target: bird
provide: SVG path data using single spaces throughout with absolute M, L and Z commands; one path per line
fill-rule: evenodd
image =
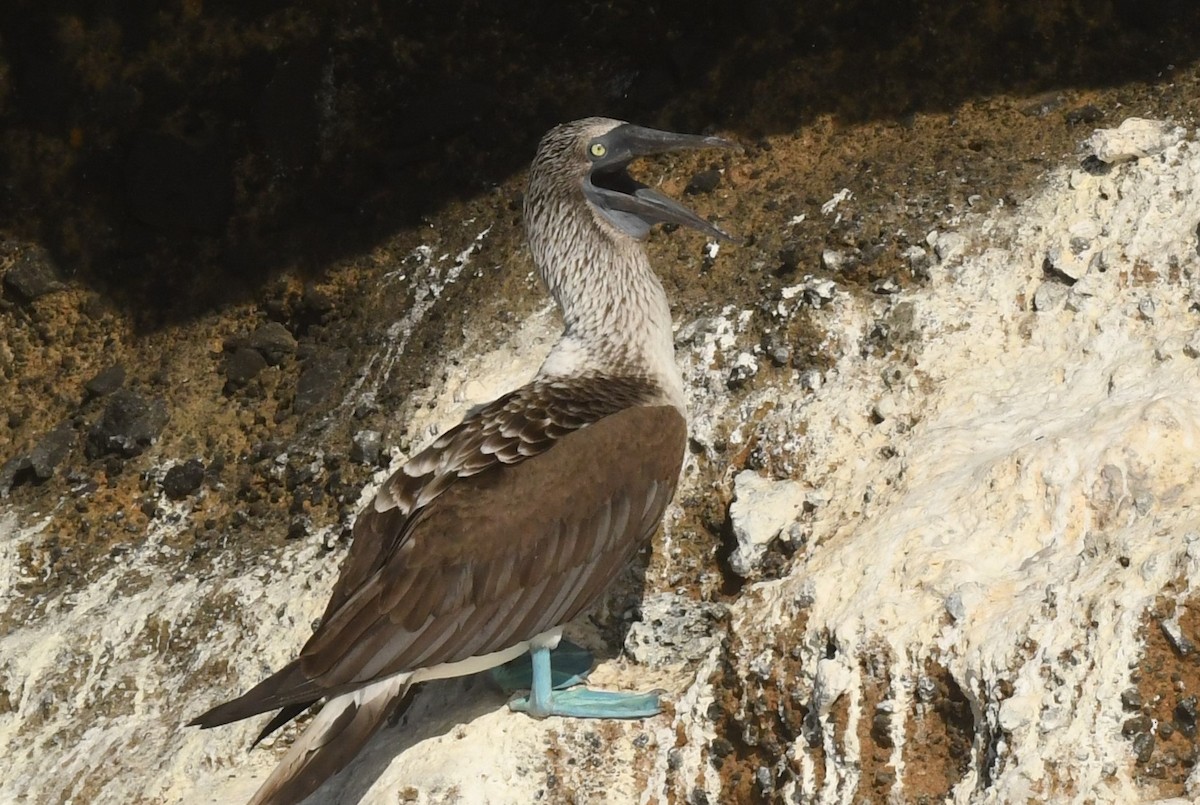
M 678 484 L 688 435 L 683 377 L 676 363 L 669 302 L 643 243 L 655 224 L 686 226 L 723 241 L 733 237 L 675 200 L 631 178 L 626 168 L 636 158 L 685 149 L 729 148 L 733 143 L 715 136 L 679 134 L 597 116 L 557 125 L 542 137 L 530 169 L 522 211 L 531 255 L 562 316 L 563 331 L 531 381 L 476 409 L 393 472 L 355 519 L 350 547 L 322 618 L 296 658 L 237 698 L 212 708 L 189 723 L 206 729 L 277 710 L 256 741 L 324 698 L 324 706 L 255 794 L 251 805 L 298 803 L 349 763 L 415 683 L 491 670 L 530 691 L 509 701 L 509 708 L 535 717 L 644 718 L 661 712 L 659 692 L 595 691 L 582 684 L 592 657 L 562 639 L 563 627 L 594 604 L 656 531 Z

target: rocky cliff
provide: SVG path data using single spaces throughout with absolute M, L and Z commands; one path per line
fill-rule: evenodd
M 546 125 L 597 111 L 673 128 L 713 129 L 742 143 L 740 154 L 678 156 L 641 165 L 641 176 L 745 238 L 719 247 L 685 231 L 654 233 L 650 252 L 672 299 L 693 422 L 681 489 L 651 550 L 572 635 L 603 658 L 593 678 L 608 685 L 666 689 L 669 713 L 640 723 L 540 722 L 510 713 L 485 678 L 428 683 L 350 768 L 315 795 L 315 802 L 1123 802 L 1200 796 L 1197 735 L 1200 653 L 1200 73 L 1191 6 L 1101 4 L 1082 18 L 1065 2 L 1027 13 L 988 4 L 969 20 L 955 4 L 752 7 L 734 19 L 704 8 L 594 6 L 586 15 L 502 13 L 485 5 L 422 14 L 362 4 L 340 15 L 263 3 L 233 11 L 191 2 L 158 14 L 17 5 L 0 15 L 0 110 L 8 175 L 0 227 L 0 448 L 0 801 L 230 803 L 250 795 L 294 730 L 247 754 L 255 722 L 202 733 L 181 724 L 291 658 L 325 605 L 355 511 L 388 470 L 477 405 L 529 377 L 559 330 L 521 243 L 521 168 Z

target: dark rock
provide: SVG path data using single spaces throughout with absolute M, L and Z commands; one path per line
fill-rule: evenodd
M 332 296 L 326 291 L 313 287 L 307 287 L 304 292 L 301 301 L 304 314 L 308 318 L 319 320 L 334 309 L 336 305 Z
M 259 352 L 269 365 L 279 365 L 286 357 L 295 353 L 297 346 L 297 341 L 284 325 L 275 321 L 271 321 L 264 324 L 255 330 L 246 341 L 246 346 Z
M 340 382 L 346 372 L 349 353 L 345 350 L 338 350 L 333 352 L 314 355 L 306 361 L 297 383 L 293 409 L 295 413 L 304 413 L 311 410 L 325 401 Z
M 685 193 L 692 195 L 710 193 L 718 187 L 722 178 L 719 170 L 713 169 L 697 172 L 691 178 L 685 189 Z
M 1136 711 L 1141 708 L 1143 701 L 1140 693 L 1136 687 L 1132 687 L 1125 690 L 1121 695 L 1121 700 L 1123 708 L 1130 711 Z
M 204 480 L 205 470 L 203 463 L 196 459 L 191 459 L 183 463 L 175 465 L 168 470 L 162 481 L 162 490 L 170 500 L 182 500 L 196 491 L 200 488 Z
M 6 497 L 12 488 L 28 481 L 32 480 L 32 463 L 29 456 L 19 456 L 6 461 L 0 468 L 0 497 Z
M 1143 733 L 1148 733 L 1152 728 L 1152 723 L 1150 718 L 1144 714 L 1127 719 L 1122 726 L 1122 734 L 1128 738 Z
M 1195 738 L 1197 731 L 1198 708 L 1196 696 L 1188 696 L 1178 702 L 1174 710 L 1174 720 L 1179 731 L 1189 738 Z
M 58 277 L 56 268 L 47 252 L 39 247 L 31 247 L 22 250 L 11 268 L 4 274 L 3 282 L 4 288 L 24 301 L 30 301 L 65 287 Z
M 894 744 L 891 732 L 891 719 L 890 714 L 883 712 L 877 712 L 872 719 L 871 736 L 876 745 L 882 748 L 888 749 L 893 748 Z
M 90 397 L 95 398 L 106 396 L 117 390 L 124 384 L 126 377 L 126 371 L 122 365 L 116 364 L 101 371 L 85 383 L 85 389 Z
M 29 454 L 16 457 L 0 465 L 0 496 L 7 495 L 12 488 L 27 483 L 39 483 L 51 477 L 57 467 L 69 452 L 74 443 L 75 433 L 69 421 L 64 421 L 40 439 Z
M 1144 764 L 1150 761 L 1153 754 L 1155 743 L 1155 738 L 1153 734 L 1149 732 L 1145 732 L 1137 734 L 1133 741 L 1133 747 L 1136 757 L 1137 764 Z
M 52 476 L 55 469 L 68 454 L 75 441 L 75 432 L 70 422 L 62 422 L 38 441 L 30 455 L 31 468 L 39 480 L 46 480 Z
M 382 444 L 381 434 L 377 431 L 369 430 L 360 431 L 354 435 L 350 452 L 351 460 L 361 464 L 374 465 L 378 463 L 381 454 Z
M 307 526 L 303 519 L 295 519 L 290 524 L 286 535 L 286 539 L 291 540 L 301 539 L 307 536 L 308 532 Z
M 247 347 L 241 347 L 226 355 L 224 368 L 227 381 L 226 390 L 231 391 L 244 386 L 268 366 L 266 359 L 257 350 Z
M 1074 109 L 1066 113 L 1065 117 L 1065 121 L 1068 125 L 1073 126 L 1082 124 L 1089 125 L 1097 123 L 1103 118 L 1104 114 L 1099 108 L 1091 104 Z
M 139 454 L 157 439 L 169 418 L 166 408 L 161 401 L 147 399 L 136 393 L 126 389 L 120 389 L 112 394 L 101 416 L 88 432 L 84 451 L 90 460 L 110 454 L 115 454 L 128 458 Z

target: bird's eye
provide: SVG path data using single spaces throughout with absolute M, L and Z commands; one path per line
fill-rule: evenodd
M 591 144 L 590 149 L 589 149 L 592 156 L 597 158 L 602 157 L 606 154 L 607 149 L 603 144 L 598 142 Z

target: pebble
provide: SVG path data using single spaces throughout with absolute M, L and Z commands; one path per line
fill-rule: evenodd
M 279 365 L 287 357 L 296 353 L 297 347 L 297 340 L 283 324 L 275 321 L 270 321 L 257 328 L 246 340 L 245 346 L 258 352 L 271 365 Z
M 108 403 L 99 419 L 88 431 L 84 451 L 90 460 L 110 454 L 116 454 L 128 458 L 139 454 L 155 441 L 167 423 L 169 418 L 166 407 L 161 401 L 147 398 L 127 389 L 120 389 L 110 395 Z
M 85 383 L 85 388 L 90 398 L 97 398 L 106 396 L 114 392 L 124 384 L 126 377 L 126 370 L 122 365 L 116 364 L 102 370 Z
M 1136 757 L 1137 764 L 1146 764 L 1152 757 L 1155 744 L 1155 738 L 1153 734 L 1149 732 L 1145 732 L 1137 734 L 1133 741 L 1133 747 Z
M 690 195 L 710 193 L 718 187 L 722 178 L 719 170 L 715 169 L 701 171 L 693 175 L 685 189 L 685 193 Z
M 23 249 L 10 269 L 3 275 L 3 287 L 27 302 L 66 287 L 58 278 L 56 269 L 50 256 L 44 249 L 35 246 Z
M 365 430 L 357 432 L 353 437 L 349 453 L 351 460 L 361 464 L 372 465 L 378 464 L 382 449 L 382 437 L 380 432 L 372 430 Z
M 1070 289 L 1061 283 L 1053 281 L 1046 281 L 1041 284 L 1034 294 L 1033 303 L 1034 310 L 1038 312 L 1048 312 L 1056 310 L 1064 305 Z
M 226 355 L 224 367 L 227 382 L 225 390 L 230 391 L 244 386 L 268 366 L 266 359 L 256 350 L 249 347 L 241 347 Z
M 748 352 L 740 352 L 737 357 L 726 381 L 727 387 L 732 390 L 740 388 L 757 374 L 759 366 L 756 358 Z
M 205 471 L 203 463 L 196 459 L 191 459 L 183 463 L 172 466 L 166 473 L 161 484 L 164 493 L 169 499 L 177 501 L 187 497 L 199 489 L 203 483 Z
M 28 481 L 44 481 L 52 476 L 56 468 L 68 454 L 75 441 L 75 432 L 70 422 L 66 421 L 61 423 L 38 441 L 29 454 L 11 459 L 0 467 L 0 495 L 6 495 L 11 488 Z
M 346 371 L 349 354 L 348 350 L 338 350 L 333 352 L 315 355 L 306 361 L 297 383 L 293 407 L 294 413 L 304 413 L 323 403 L 341 380 Z
M 967 243 L 964 236 L 956 232 L 940 232 L 933 230 L 927 234 L 926 243 L 933 249 L 939 260 L 944 262 L 959 257 L 965 252 Z
M 1125 710 L 1136 711 L 1141 708 L 1143 701 L 1139 690 L 1135 687 L 1131 687 L 1122 692 L 1121 697 L 1122 706 Z

